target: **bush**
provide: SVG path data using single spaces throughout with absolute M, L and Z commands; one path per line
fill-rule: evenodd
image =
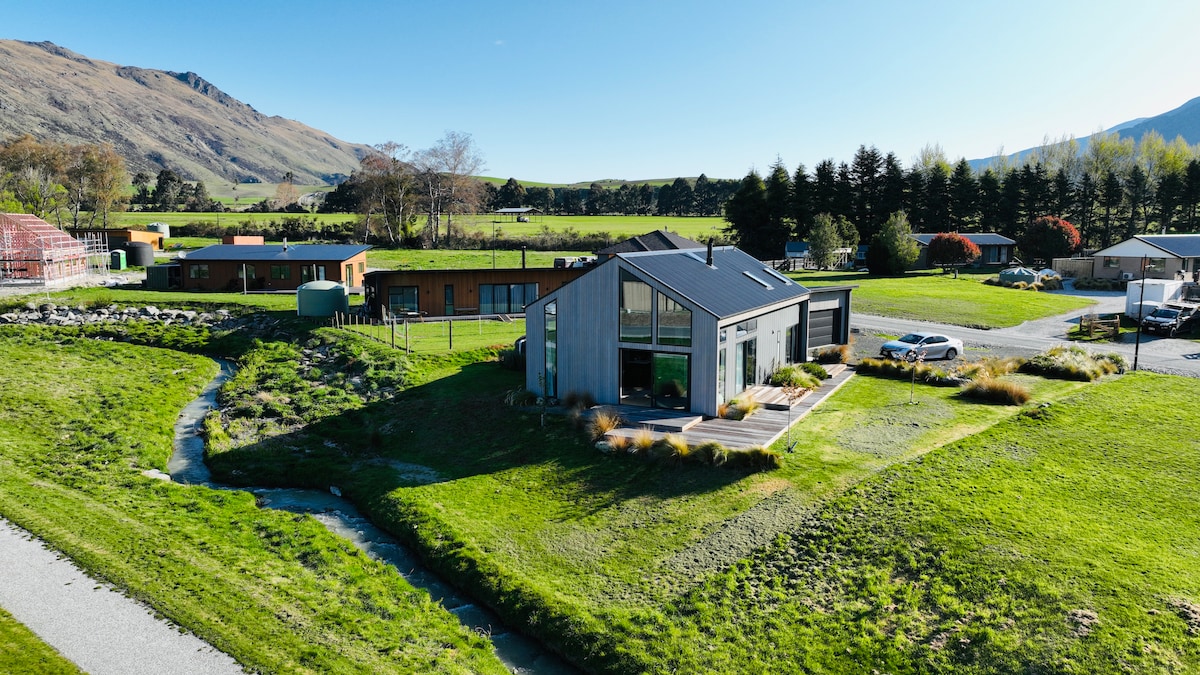
M 517 388 L 506 393 L 504 399 L 505 404 L 512 406 L 524 406 L 533 405 L 537 400 L 537 395 L 533 392 L 525 388 Z
M 799 364 L 801 369 L 812 375 L 819 380 L 831 379 L 827 370 L 818 363 L 809 361 Z
M 729 451 L 721 444 L 715 441 L 707 441 L 694 448 L 691 455 L 694 460 L 714 467 L 718 467 L 724 465 L 728 458 Z
M 1022 366 L 1021 371 L 1052 378 L 1081 381 L 1091 381 L 1109 374 L 1123 372 L 1125 365 L 1125 359 L 1117 354 L 1095 355 L 1078 346 L 1057 346 L 1031 358 Z
M 724 418 L 734 420 L 741 420 L 762 408 L 760 403 L 752 399 L 741 401 L 735 399 L 730 401 L 725 408 Z
M 515 349 L 502 349 L 499 354 L 499 359 L 501 366 L 507 369 L 524 372 L 526 365 L 526 361 L 525 354 Z
M 584 392 L 569 391 L 562 399 L 563 404 L 569 408 L 574 409 L 589 409 L 595 406 L 596 402 L 594 398 L 590 393 Z
M 678 462 L 687 461 L 692 451 L 687 441 L 681 436 L 674 434 L 666 434 L 652 445 L 650 452 L 651 456 L 655 460 Z
M 733 450 L 728 451 L 726 466 L 733 468 L 760 470 L 769 470 L 776 469 L 782 466 L 782 458 L 780 454 L 760 446 L 755 446 L 743 449 Z
M 800 366 L 795 364 L 780 367 L 772 373 L 768 381 L 772 386 L 781 387 L 795 387 L 803 389 L 816 389 L 820 384 L 820 379 L 812 373 Z M 826 372 L 821 367 L 821 372 Z
M 984 377 L 970 382 L 963 387 L 961 394 L 966 397 L 1007 405 L 1020 405 L 1025 403 L 1030 399 L 1031 394 L 1028 388 L 1015 382 L 988 377 Z

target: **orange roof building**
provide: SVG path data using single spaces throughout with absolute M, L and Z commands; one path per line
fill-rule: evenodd
M 27 283 L 51 285 L 64 282 L 88 274 L 88 253 L 85 244 L 37 217 L 29 214 L 0 214 L 0 283 Z

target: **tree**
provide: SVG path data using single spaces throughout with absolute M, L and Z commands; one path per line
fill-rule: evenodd
M 819 269 L 830 269 L 837 263 L 837 250 L 840 246 L 840 238 L 831 214 L 823 213 L 814 217 L 812 227 L 807 239 L 809 246 L 809 256 L 812 263 Z
M 792 231 L 791 217 L 793 192 L 791 178 L 781 159 L 777 158 L 765 182 L 767 218 L 763 235 L 765 240 L 778 242 L 778 247 L 766 260 L 781 257 Z
M 689 215 L 695 212 L 695 194 L 693 188 L 686 179 L 679 177 L 670 185 L 669 193 L 672 201 L 669 212 L 679 216 Z M 658 213 L 667 213 L 668 211 L 660 208 Z
M 902 274 L 915 263 L 919 255 L 919 247 L 915 239 L 911 238 L 911 229 L 907 216 L 902 210 L 891 215 L 877 234 L 872 238 L 867 259 L 869 273 L 874 276 L 895 275 Z
M 479 196 L 478 183 L 473 177 L 482 171 L 484 163 L 469 133 L 449 131 L 434 146 L 415 154 L 413 161 L 422 188 L 432 243 L 439 246 L 439 231 L 442 214 L 446 216 L 446 238 L 450 238 L 452 230 L 452 214 L 472 211 L 477 205 Z
M 956 233 L 940 233 L 934 236 L 927 248 L 927 261 L 932 265 L 945 268 L 963 266 L 979 258 L 981 254 L 979 247 L 967 238 L 955 232 Z
M 416 170 L 411 161 L 412 154 L 406 146 L 389 141 L 375 146 L 373 151 L 362 158 L 354 192 L 357 197 L 356 209 L 363 217 L 364 228 L 363 240 L 370 238 L 377 216 L 384 240 L 392 245 L 413 239 L 413 228 L 416 217 L 418 181 Z
M 742 180 L 738 189 L 725 205 L 725 220 L 729 223 L 726 230 L 742 250 L 759 259 L 773 259 L 781 253 L 787 241 L 775 243 L 766 235 L 768 215 L 766 200 L 766 186 L 756 171 L 752 170 Z
M 698 215 L 709 216 L 718 214 L 721 209 L 718 192 L 715 186 L 703 172 L 694 183 L 693 190 L 695 211 Z
M 524 187 L 514 178 L 510 177 L 499 189 L 497 194 L 496 203 L 496 208 L 518 208 L 524 206 L 526 191 Z
M 1071 223 L 1054 216 L 1043 216 L 1036 219 L 1026 228 L 1023 238 L 1018 242 L 1022 253 L 1028 258 L 1046 263 L 1057 257 L 1068 257 L 1078 249 L 1081 242 L 1079 232 Z
M 298 202 L 299 196 L 298 190 L 294 184 L 294 173 L 288 170 L 284 175 L 282 180 L 277 186 L 274 202 L 274 206 L 281 210 L 285 209 L 289 206 Z
M 792 180 L 791 211 L 790 217 L 793 223 L 794 235 L 801 240 L 807 239 L 810 230 L 814 223 L 814 218 L 812 198 L 812 184 L 802 164 L 796 168 Z
M 979 185 L 969 164 L 965 159 L 960 159 L 949 179 L 949 195 L 950 199 L 949 218 L 951 229 L 955 231 L 971 231 L 977 222 L 979 209 Z
M 161 211 L 174 211 L 179 202 L 179 198 L 183 185 L 182 179 L 173 171 L 169 169 L 163 169 L 158 173 L 152 198 L 157 209 Z

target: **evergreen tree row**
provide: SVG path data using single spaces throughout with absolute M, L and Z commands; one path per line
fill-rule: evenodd
M 726 179 L 711 180 L 702 173 L 694 182 L 684 178 L 676 178 L 672 183 L 655 186 L 645 183 L 637 185 L 625 184 L 611 188 L 593 182 L 588 188 L 523 186 L 514 178 L 509 178 L 503 186 L 485 184 L 484 204 L 489 211 L 504 208 L 535 207 L 548 214 L 567 215 L 638 215 L 715 216 L 722 215 L 724 205 L 738 187 L 738 181 Z

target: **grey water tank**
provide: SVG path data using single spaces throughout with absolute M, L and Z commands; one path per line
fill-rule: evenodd
M 152 246 L 148 243 L 142 242 L 131 242 L 125 245 L 128 265 L 132 267 L 147 267 L 155 264 L 155 260 Z
M 316 317 L 332 317 L 336 312 L 347 313 L 349 308 L 348 288 L 340 283 L 326 280 L 317 280 L 300 285 L 297 289 L 297 312 L 299 316 Z

